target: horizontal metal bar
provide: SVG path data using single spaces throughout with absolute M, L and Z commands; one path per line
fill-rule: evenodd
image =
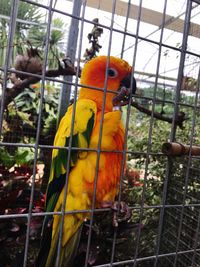
M 136 262 L 134 261 L 139 262 L 150 260 L 152 260 L 156 258 L 156 257 L 161 258 L 167 257 L 174 256 L 177 254 L 180 255 L 185 254 L 194 253 L 194 250 L 190 249 L 192 250 L 186 250 L 182 251 L 174 252 L 163 254 L 153 255 L 151 256 L 139 257 L 135 259 L 131 260 L 127 260 L 116 262 L 113 263 L 113 266 L 122 266 L 126 264 L 130 264 Z M 110 267 L 110 264 L 108 263 L 109 264 L 94 265 L 94 267 Z M 198 249 L 196 249 L 196 251 L 200 252 L 200 248 Z
M 45 75 L 45 80 L 56 82 L 63 84 L 67 84 L 68 85 L 86 88 L 93 90 L 102 91 L 103 93 L 104 89 L 102 88 L 100 88 L 92 86 L 87 86 L 83 84 L 71 82 L 54 78 L 53 78 L 46 76 Z M 133 95 L 133 97 L 139 99 L 143 99 L 151 101 L 151 100 L 157 103 L 169 103 L 173 104 L 175 103 L 175 99 L 174 101 L 170 100 L 155 99 L 152 97 L 147 97 L 139 95 L 135 94 L 137 95 Z M 30 73 L 28 72 L 20 71 L 11 68 L 7 70 L 9 71 L 7 72 L 13 73 L 26 74 L 27 76 L 34 77 L 42 79 L 42 75 Z M 182 106 L 189 107 L 193 107 L 195 106 L 190 104 L 179 102 L 177 102 L 177 105 Z M 113 90 L 107 90 L 107 92 L 110 92 L 114 94 L 117 94 L 117 92 Z M 0 70 L 4 70 L 1 66 L 0 69 Z M 196 107 L 200 109 L 200 105 Z M 14 87 L 14 84 L 13 85 Z
M 147 154 L 151 156 L 156 156 L 161 157 L 159 156 L 167 157 L 169 157 L 168 156 L 162 153 L 157 152 L 148 152 L 150 153 L 145 152 L 141 152 L 129 150 L 123 151 L 116 150 L 112 150 L 100 149 L 101 150 L 90 148 L 85 148 L 71 147 L 70 149 L 74 151 L 82 151 L 95 152 L 116 153 L 124 153 L 137 156 L 141 156 L 146 157 L 147 155 Z M 0 142 L 0 146 L 9 146 L 20 147 L 24 147 L 35 148 L 35 145 L 30 144 L 18 143 Z M 51 149 L 58 149 L 69 150 L 69 147 L 65 147 L 46 145 L 38 145 L 38 148 Z M 195 156 L 193 157 L 197 158 L 197 156 Z
M 44 25 L 45 26 L 46 26 L 45 22 L 44 24 L 31 21 L 21 19 L 17 18 L 16 21 L 16 22 L 25 23 L 23 24 L 28 24 L 36 26 L 40 26 L 40 27 Z M 9 21 L 10 19 L 10 17 L 2 14 L 0 14 L 0 18 L 4 19 Z
M 86 85 L 63 80 L 58 79 L 49 77 L 49 76 L 44 75 L 44 80 L 46 80 L 60 83 L 69 85 L 73 85 L 74 86 L 86 88 L 94 90 L 98 90 L 103 92 L 105 90 L 102 88 L 91 86 L 86 86 Z M 41 79 L 43 78 L 43 75 L 41 74 L 36 74 L 28 72 L 27 72 L 16 70 L 12 68 L 8 68 L 8 72 L 11 73 L 15 73 L 24 74 L 28 77 L 35 77 Z M 113 90 L 107 90 L 107 92 L 110 92 L 114 94 L 117 94 L 117 92 Z M 1 66 L 0 69 L 0 70 L 4 70 Z M 14 87 L 14 84 L 13 85 Z
M 195 2 L 200 5 L 200 0 L 192 0 L 190 1 Z
M 146 205 L 142 207 L 140 206 L 131 206 L 128 208 L 132 211 L 134 211 L 134 210 L 138 211 L 142 209 L 146 210 L 155 209 L 160 209 L 164 208 L 165 209 L 178 208 L 182 208 L 183 206 L 182 204 L 176 204 L 172 205 L 168 204 L 170 205 L 150 205 L 148 206 Z M 91 213 L 93 212 L 97 213 L 104 212 L 108 212 L 112 209 L 108 208 L 98 208 L 98 209 L 91 210 L 93 209 L 82 210 L 78 210 L 66 211 L 64 213 L 65 215 L 69 214 L 86 213 Z M 61 215 L 61 217 L 63 213 L 61 211 L 59 212 L 37 212 L 31 213 L 32 218 L 33 217 L 51 215 Z M 4 214 L 0 215 L 0 220 L 3 219 L 13 218 L 20 217 L 26 217 L 29 215 L 26 213 L 22 214 Z M 200 208 L 200 203 L 198 204 L 188 204 L 184 205 L 184 207 L 196 207 Z
M 96 152 L 101 151 L 99 152 L 116 153 L 124 153 L 124 151 L 115 150 L 111 150 L 101 149 L 100 150 L 91 148 L 85 148 L 71 147 L 72 150 L 81 151 Z M 0 146 L 7 146 L 22 147 L 35 148 L 35 144 L 14 143 L 8 142 L 0 142 Z M 70 148 L 68 147 L 55 146 L 47 145 L 40 145 L 39 143 L 38 148 L 51 149 L 60 149 L 67 150 Z M 137 156 L 142 156 L 146 157 L 147 156 L 147 152 L 141 152 L 129 150 L 126 150 L 125 153 Z M 168 156 L 162 153 L 157 152 L 149 152 L 148 155 L 152 156 L 156 156 L 161 157 L 159 156 L 167 157 L 169 157 Z M 191 158 L 198 159 L 200 159 L 200 156 L 191 156 Z M 189 156 L 190 155 L 185 155 L 185 158 L 188 158 Z

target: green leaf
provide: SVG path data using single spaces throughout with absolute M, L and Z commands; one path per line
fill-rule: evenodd
M 28 125 L 33 126 L 33 121 L 30 120 L 30 118 L 31 114 L 29 114 L 19 111 L 17 111 L 18 116 L 23 120 L 23 122 L 27 123 Z

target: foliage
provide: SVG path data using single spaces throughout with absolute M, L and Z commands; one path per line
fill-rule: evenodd
M 63 45 L 63 41 L 65 32 L 66 25 L 63 21 L 63 20 L 59 18 L 56 18 L 52 20 L 52 25 L 50 34 L 50 38 L 48 42 L 49 44 L 48 63 L 48 67 L 51 68 L 56 68 L 58 64 L 58 58 L 64 57 L 63 49 L 64 49 Z M 32 27 L 29 32 L 28 35 L 28 39 L 31 40 L 32 45 L 33 45 L 42 49 L 41 50 L 45 47 L 46 37 L 46 28 L 39 25 L 38 26 Z
M 22 147 L 10 146 L 0 149 L 0 156 L 1 160 L 0 169 L 0 210 L 1 214 L 21 214 L 28 213 L 31 190 L 31 183 L 34 155 L 35 149 Z M 30 88 L 25 89 L 21 94 L 16 97 L 14 102 L 10 103 L 5 118 L 3 138 L 5 142 L 35 143 L 39 115 L 40 97 L 40 83 Z M 12 263 L 14 266 L 22 266 L 23 256 L 19 251 L 23 251 L 26 234 L 26 218 L 21 218 L 2 220 L 0 223 L 0 259 L 3 267 Z M 56 118 L 58 102 L 58 94 L 56 89 L 49 84 L 45 86 L 45 96 L 43 100 L 42 111 L 40 139 L 39 140 L 40 144 L 48 144 L 52 145 L 56 128 Z M 28 257 L 29 264 L 33 263 L 36 256 L 39 244 L 43 217 L 32 217 L 31 221 L 30 236 L 30 244 L 31 250 Z M 35 184 L 35 190 L 34 201 L 32 209 L 32 213 L 44 211 L 44 196 L 40 190 L 42 179 L 36 179 Z M 39 151 L 39 155 L 38 162 L 46 162 L 44 157 L 49 154 L 51 150 L 47 152 Z M 15 264 L 16 259 L 21 260 L 19 265 Z M 5 224 L 7 226 L 5 231 Z
M 0 158 L 2 159 L 1 162 L 1 166 L 3 166 L 8 169 L 12 167 L 13 165 L 17 164 L 18 166 L 26 164 L 30 165 L 33 161 L 34 157 L 34 150 L 29 148 L 23 147 L 18 147 L 15 155 L 13 155 L 9 154 L 6 150 L 1 147 L 0 148 Z
M 25 46 L 21 44 L 25 44 L 27 39 L 27 31 L 33 27 L 35 26 L 33 24 L 41 22 L 43 16 L 37 6 L 29 4 L 30 3 L 22 2 L 20 0 L 19 4 L 17 18 L 21 20 L 20 22 L 17 22 L 15 32 L 14 40 L 14 44 L 12 56 L 12 63 L 18 53 L 21 54 L 25 51 Z M 0 18 L 0 65 L 2 66 L 4 63 L 6 55 L 7 44 L 8 34 L 9 24 L 10 20 L 9 20 L 11 9 L 12 0 L 1 0 L 0 10 L 0 14 L 6 16 L 5 18 Z M 30 24 L 26 22 L 27 21 L 31 22 L 30 23 Z
M 21 21 L 17 21 L 14 39 L 14 43 L 12 57 L 12 65 L 17 54 L 24 54 L 26 50 L 26 46 L 27 40 L 33 47 L 38 47 L 41 52 L 45 46 L 46 36 L 46 25 L 44 22 L 44 16 L 39 8 L 35 5 L 28 3 L 19 1 L 19 4 L 17 17 Z M 65 30 L 66 26 L 62 19 L 58 18 L 54 18 L 52 22 L 52 26 L 50 34 L 49 47 L 50 48 L 48 56 L 48 68 L 56 68 L 58 64 L 58 58 L 64 57 L 63 48 L 64 50 L 63 42 Z M 7 17 L 0 18 L 0 65 L 3 65 L 5 60 L 7 44 L 9 24 L 9 18 L 11 10 L 11 0 L 2 0 L 0 7 L 0 14 L 1 14 Z
M 0 256 L 1 266 L 23 266 L 23 253 L 27 229 L 27 217 L 17 217 L 17 215 L 22 215 L 30 212 L 29 208 L 32 185 L 34 155 L 35 149 L 15 146 L 6 146 L 0 148 L 0 214 L 17 214 L 11 219 L 5 219 L 0 221 Z M 41 99 L 41 89 L 42 83 L 34 84 L 29 88 L 25 88 L 5 109 L 3 125 L 2 141 L 8 143 L 36 144 L 36 135 L 39 134 L 39 144 L 44 145 L 52 145 L 56 129 L 58 101 L 59 94 L 55 83 L 47 82 L 45 86 L 43 99 Z M 44 22 L 45 18 L 40 9 L 35 5 L 21 1 L 19 1 L 18 13 L 13 45 L 11 65 L 13 65 L 17 54 L 26 54 L 27 44 L 38 48 L 40 55 L 44 47 L 47 26 Z M 66 24 L 59 18 L 53 20 L 50 34 L 48 60 L 48 69 L 53 68 L 58 69 L 58 59 L 64 56 L 63 49 L 63 42 Z M 4 65 L 6 55 L 9 29 L 11 6 L 13 4 L 11 0 L 2 0 L 0 6 L 0 14 L 3 15 L 0 19 L 0 66 Z M 41 229 L 43 217 L 32 216 L 30 227 L 30 236 L 28 260 L 28 266 L 33 265 L 39 245 Z M 32 214 L 44 211 L 44 196 L 41 190 L 41 185 L 42 181 L 37 169 L 36 174 L 33 206 L 32 207 Z M 37 163 L 46 163 L 44 170 L 44 176 L 48 178 L 48 165 L 50 165 L 51 149 L 39 149 L 38 154 Z M 40 119 L 40 132 L 38 132 L 38 123 Z
M 40 107 L 40 88 L 41 84 L 39 83 L 33 86 L 35 88 L 27 88 L 15 98 L 15 101 L 11 103 L 8 107 L 8 111 L 6 119 L 6 123 L 4 127 L 4 140 L 9 141 L 6 137 L 12 138 L 20 132 L 20 135 L 18 135 L 18 141 L 29 143 L 31 142 L 35 142 L 38 121 L 39 117 Z M 40 139 L 42 143 L 43 138 L 47 139 L 47 135 L 49 135 L 51 130 L 55 133 L 55 128 L 53 128 L 56 124 L 58 100 L 58 95 L 57 91 L 54 87 L 49 84 L 45 88 L 45 96 L 43 99 L 42 107 L 41 128 L 41 132 Z M 14 125 L 15 129 L 12 129 Z M 15 123 L 17 120 L 17 124 Z M 10 135 L 7 134 L 10 133 Z
M 12 266 L 19 266 L 14 263 L 19 252 L 23 250 L 26 236 L 26 217 L 17 217 L 17 215 L 28 214 L 29 209 L 31 190 L 31 181 L 33 169 L 33 152 L 26 148 L 18 148 L 18 150 L 14 156 L 10 155 L 6 150 L 0 149 L 0 156 L 3 160 L 0 164 L 0 214 L 3 215 L 15 214 L 16 216 L 12 219 L 5 219 L 0 221 L 0 245 L 1 255 L 0 253 L 1 266 L 9 266 L 10 263 L 15 264 Z M 33 243 L 39 240 L 42 223 L 42 217 L 34 217 L 31 219 L 30 230 L 30 243 L 36 254 L 36 247 L 34 250 Z M 44 195 L 39 190 L 37 185 L 34 194 L 34 199 L 32 209 L 32 213 L 44 211 Z
M 51 82 L 47 82 L 45 86 L 43 99 L 41 101 L 41 87 L 42 83 L 35 84 L 30 87 L 23 90 L 6 108 L 4 115 L 2 140 L 3 142 L 14 143 L 35 144 L 38 130 L 37 126 L 40 119 L 40 123 L 41 129 L 39 135 L 39 144 L 47 144 L 52 145 L 56 128 L 58 100 L 58 91 L 55 84 Z M 0 156 L 1 160 L 0 167 L 0 214 L 27 214 L 29 211 L 33 170 L 33 162 L 35 149 L 13 146 L 8 146 L 0 149 Z M 24 2 L 19 2 L 18 19 L 15 32 L 12 59 L 12 66 L 17 54 L 25 54 L 28 41 L 33 47 L 38 46 L 40 51 L 44 47 L 45 25 L 43 22 L 44 17 L 37 6 Z M 27 228 L 27 221 L 26 217 L 15 217 L 17 218 L 0 220 L 0 256 L 1 266 L 23 266 L 23 251 Z M 62 48 L 62 42 L 64 35 L 64 30 L 65 25 L 60 18 L 53 20 L 50 39 L 50 48 L 48 56 L 48 68 L 58 68 L 58 58 L 63 57 Z M 5 15 L 0 20 L 0 65 L 4 64 L 6 54 L 9 24 L 9 19 L 11 8 L 11 1 L 6 1 L 2 0 L 0 7 L 0 14 Z M 30 229 L 30 252 L 28 256 L 28 265 L 33 264 L 38 249 L 43 218 L 42 216 L 37 217 L 33 216 L 31 220 Z M 33 206 L 32 207 L 32 213 L 44 211 L 44 195 L 40 192 L 41 180 L 37 170 L 36 175 Z M 51 150 L 46 151 L 39 150 L 38 158 L 38 162 L 49 162 Z M 45 167 L 48 174 L 48 168 Z M 41 117 L 38 115 L 42 113 Z
M 41 15 L 39 11 L 38 13 L 38 7 L 35 5 L 28 4 L 24 2 L 19 2 L 18 13 L 17 15 L 18 19 L 24 20 L 21 25 L 21 29 L 26 29 L 31 26 L 30 25 L 24 22 L 27 21 L 25 20 L 30 21 L 30 18 L 33 22 L 37 23 L 40 18 L 41 20 Z M 4 15 L 8 17 L 10 16 L 11 9 L 11 5 L 13 4 L 11 0 L 1 0 L 0 13 L 0 14 Z M 1 23 L 5 22 L 8 26 L 9 22 L 10 21 L 3 18 Z M 38 2 L 37 0 L 35 1 Z
M 91 254 L 88 261 L 92 264 L 102 264 L 110 261 L 110 257 L 112 250 L 112 242 L 114 234 L 116 233 L 116 238 L 115 261 L 132 259 L 137 249 L 137 239 L 140 245 L 137 252 L 139 257 L 149 256 L 154 254 L 154 250 L 156 245 L 159 217 L 159 210 L 153 207 L 162 204 L 162 193 L 165 176 L 167 161 L 166 157 L 160 155 L 162 143 L 167 141 L 170 136 L 171 129 L 171 125 L 165 122 L 152 119 L 132 108 L 129 127 L 128 150 L 134 152 L 129 154 L 128 159 L 127 172 L 126 170 L 122 191 L 122 200 L 126 202 L 132 209 L 131 220 L 122 222 L 117 230 L 112 227 L 112 212 L 102 214 L 95 214 L 93 232 L 93 237 L 91 245 Z M 30 143 L 35 141 L 36 128 L 39 114 L 40 88 L 40 82 L 31 88 L 23 91 L 8 108 L 10 121 L 14 121 L 18 115 L 18 126 L 22 127 L 21 141 Z M 43 140 L 44 144 L 53 139 L 55 131 L 58 97 L 57 90 L 48 83 L 45 87 L 45 96 L 43 100 L 40 142 Z M 4 165 L 6 172 L 18 161 L 19 168 L 28 160 L 29 152 L 16 150 L 12 155 L 6 155 L 7 151 L 0 150 L 4 159 Z M 191 126 L 191 119 L 193 116 L 193 111 L 190 107 L 181 107 L 181 111 L 187 112 L 188 119 L 184 124 L 184 129 L 177 129 L 176 137 L 178 141 L 186 143 L 190 140 Z M 81 243 L 76 261 L 76 266 L 80 266 L 84 265 L 84 257 L 87 246 L 88 228 L 87 222 L 84 227 Z M 165 112 L 165 116 L 171 116 L 173 112 L 173 105 L 169 104 L 161 105 L 163 104 L 158 102 L 155 107 L 158 112 Z M 152 96 L 153 89 L 144 89 L 145 100 L 141 100 L 141 103 L 150 109 L 153 102 L 147 99 Z M 10 225 L 8 229 L 15 229 L 17 238 L 24 232 L 16 230 L 23 228 L 20 222 L 15 221 Z M 194 103 L 194 97 L 182 95 L 182 102 L 190 104 Z M 175 95 L 170 91 L 166 91 L 164 95 L 173 100 Z M 139 266 L 152 266 L 151 262 L 141 262 Z M 194 140 L 196 144 L 200 141 L 198 135 L 194 133 Z M 158 98 L 163 99 L 162 91 L 158 90 Z M 30 177 L 27 180 L 23 177 L 20 181 L 27 184 Z M 37 221 L 36 228 L 40 229 L 41 225 L 41 221 Z M 199 130 L 199 122 L 196 126 L 197 133 Z M 24 161 L 20 162 L 20 152 Z M 149 124 L 152 123 L 151 131 L 149 132 Z M 151 155 L 147 156 L 146 152 L 151 152 Z M 198 113 L 196 113 L 198 122 L 199 118 Z M 7 119 L 7 125 L 9 125 L 9 119 Z M 42 153 L 39 158 L 42 160 Z M 10 177 L 14 174 L 11 171 Z M 16 177 L 12 181 L 18 180 Z M 17 212 L 14 208 L 12 212 Z M 33 134 L 29 135 L 30 130 Z M 5 180 L 5 171 L 3 176 Z M 180 171 L 178 176 L 182 175 Z M 138 231 L 141 233 L 138 237 Z M 127 242 L 130 245 L 126 247 Z M 145 208 L 141 210 L 141 206 Z M 148 163 L 148 170 L 146 167 Z
M 138 256 L 144 257 L 154 255 L 155 251 L 158 229 L 159 216 L 160 214 L 159 209 L 153 208 L 149 208 L 162 204 L 162 200 L 163 185 L 165 178 L 168 161 L 166 157 L 161 154 L 162 144 L 168 141 L 172 129 L 170 124 L 163 121 L 152 119 L 146 115 L 141 113 L 136 110 L 131 110 L 131 114 L 129 127 L 128 150 L 134 152 L 129 154 L 128 158 L 129 166 L 133 169 L 139 170 L 140 174 L 140 182 L 144 187 L 126 187 L 123 194 L 125 199 L 129 205 L 133 206 L 132 223 L 138 223 L 141 230 L 139 240 Z M 190 145 L 191 137 L 194 144 L 198 145 L 200 142 L 200 138 L 198 134 L 200 130 L 199 115 L 199 111 L 194 112 L 193 108 L 189 105 L 194 105 L 195 99 L 195 95 L 187 95 L 182 92 L 180 102 L 188 105 L 180 105 L 180 110 L 186 113 L 188 119 L 184 123 L 184 129 L 176 128 L 176 141 Z M 179 199 L 179 203 L 183 203 L 183 199 L 180 198 L 180 192 L 184 193 L 185 183 L 180 181 L 185 180 L 185 175 L 186 171 L 183 167 L 185 163 L 184 156 L 178 159 L 174 158 L 171 162 L 173 168 L 172 170 L 170 184 L 168 188 L 169 192 L 169 196 L 173 197 L 173 200 L 168 200 L 170 204 L 174 203 L 174 198 Z M 188 186 L 188 193 L 192 196 L 190 200 L 187 199 L 187 203 L 193 201 L 198 198 L 200 190 L 198 186 L 197 178 L 193 183 L 194 176 L 191 171 L 190 178 L 190 184 Z M 175 105 L 168 103 L 163 104 L 157 100 L 154 108 L 157 112 L 161 112 L 166 116 L 172 117 Z M 152 103 L 151 99 L 153 95 L 154 88 L 145 88 L 141 93 L 146 99 L 137 100 L 146 107 L 152 109 Z M 130 247 L 126 248 L 125 255 L 134 255 L 135 247 L 138 236 L 136 231 L 131 231 L 128 240 Z M 173 101 L 175 96 L 174 92 L 167 89 L 163 97 L 163 90 L 158 88 L 157 91 L 156 99 L 169 100 Z M 140 262 L 139 266 L 152 266 L 153 262 L 149 261 Z M 195 130 L 192 136 L 192 120 L 195 115 L 196 119 Z M 172 217 L 168 217 L 169 225 L 172 225 Z M 178 230 L 174 225 L 174 236 Z M 198 169 L 192 166 L 193 172 Z M 142 211 L 140 208 L 141 206 L 145 208 Z M 176 226 L 178 223 L 179 218 L 178 216 Z M 175 193 L 178 186 L 179 190 Z M 194 214 L 195 220 L 198 220 Z M 198 160 L 195 164 L 199 164 Z M 184 235 L 188 235 L 186 231 Z M 193 225 L 195 230 L 196 225 Z M 148 163 L 148 169 L 146 167 Z

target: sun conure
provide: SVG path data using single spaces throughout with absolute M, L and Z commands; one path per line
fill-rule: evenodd
M 117 194 L 122 164 L 122 153 L 117 153 L 112 151 L 123 151 L 124 145 L 124 128 L 121 118 L 121 111 L 117 108 L 113 108 L 113 100 L 116 96 L 117 91 L 129 87 L 132 83 L 132 92 L 135 93 L 136 87 L 134 77 L 131 83 L 131 75 L 132 69 L 126 61 L 115 57 L 99 56 L 86 63 L 82 71 L 80 83 L 82 86 L 79 92 L 78 100 L 68 108 L 68 110 L 60 122 L 54 141 L 54 146 L 59 147 L 68 147 L 71 135 L 72 150 L 64 149 L 53 149 L 51 170 L 46 197 L 46 212 L 56 212 L 61 211 L 64 198 L 64 189 L 67 190 L 67 195 L 65 207 L 65 211 L 88 210 L 91 208 L 94 186 L 95 175 L 97 178 L 96 199 L 96 208 L 100 207 L 103 202 L 110 201 L 114 201 Z M 55 267 L 60 229 L 61 215 L 45 216 L 42 236 L 41 247 L 37 261 L 36 266 Z M 82 223 L 89 214 L 83 213 L 73 213 L 65 215 L 63 228 L 61 250 L 59 261 L 59 266 L 71 266 L 71 260 L 76 249 Z M 103 115 L 103 121 L 102 136 L 100 142 L 100 149 L 104 151 L 100 153 L 100 158 L 98 164 L 98 175 L 96 175 L 97 153 L 101 128 L 100 122 Z M 66 181 L 67 165 L 69 166 L 68 184 Z M 74 125 L 72 124 L 73 110 L 75 104 L 75 110 Z M 68 153 L 70 153 L 70 164 L 67 164 L 68 160 Z M 88 147 L 88 151 L 83 149 Z

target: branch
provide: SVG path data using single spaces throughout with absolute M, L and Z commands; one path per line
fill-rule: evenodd
M 11 102 L 12 102 L 15 97 L 21 93 L 24 89 L 28 87 L 32 84 L 39 82 L 40 79 L 38 78 L 33 77 L 29 77 L 21 81 L 19 80 L 18 82 L 14 84 L 12 88 L 7 88 L 5 92 L 5 96 L 4 105 L 5 109 L 9 104 Z M 2 104 L 2 98 L 1 96 L 0 101 Z
M 183 112 L 179 112 L 176 117 L 175 120 L 175 125 L 179 126 L 182 130 L 183 128 L 183 122 L 187 119 L 185 113 Z M 131 106 L 135 107 L 135 108 L 144 113 L 150 116 L 151 116 L 152 112 L 152 110 L 150 110 L 144 107 L 136 102 L 132 101 Z M 171 117 L 167 117 L 162 115 L 162 114 L 155 111 L 153 113 L 153 117 L 160 120 L 168 122 L 168 123 L 172 123 L 173 122 L 173 118 Z
M 173 120 L 173 117 L 167 117 L 162 115 L 161 113 L 154 111 L 152 115 L 152 110 L 150 110 L 146 108 L 138 103 L 134 101 L 131 101 L 131 105 L 140 111 L 148 115 L 149 116 L 153 115 L 153 117 L 160 120 L 165 121 L 172 124 Z M 116 106 L 124 106 L 129 104 L 130 98 L 130 89 L 129 89 L 122 87 L 118 93 L 113 99 L 113 105 Z M 179 126 L 182 130 L 183 128 L 183 122 L 187 119 L 185 113 L 183 112 L 179 112 L 176 117 L 174 122 L 176 126 Z
M 19 94 L 26 88 L 30 86 L 32 84 L 34 84 L 40 81 L 42 79 L 40 78 L 27 76 L 29 75 L 24 74 L 25 79 L 21 80 L 19 79 L 15 79 L 14 84 L 12 88 L 7 88 L 5 92 L 5 96 L 4 105 L 5 109 L 9 104 L 11 102 L 12 102 L 15 97 Z M 62 66 L 59 62 L 59 66 L 58 69 L 47 70 L 45 73 L 45 76 L 48 77 L 57 77 L 61 75 L 64 76 L 64 75 L 68 75 L 73 76 L 71 75 L 76 75 L 76 69 L 71 62 L 68 61 L 68 59 L 63 59 L 64 66 Z M 2 97 L 0 97 L 0 101 L 2 104 Z M 42 75 L 41 71 L 38 75 Z M 79 75 L 80 77 L 80 72 Z

